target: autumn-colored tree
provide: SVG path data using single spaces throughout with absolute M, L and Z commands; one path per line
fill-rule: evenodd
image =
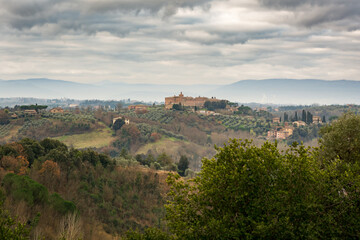
M 140 131 L 139 130 L 136 126 L 137 125 L 131 124 L 127 125 L 126 125 L 122 128 L 123 132 L 124 133 L 131 137 L 132 140 L 136 140 L 138 139 L 140 135 Z
M 42 167 L 38 172 L 41 178 L 44 185 L 49 188 L 52 189 L 59 183 L 60 175 L 61 173 L 60 168 L 57 163 L 50 160 L 46 160 L 42 165 Z
M 0 165 L 4 170 L 12 172 L 20 175 L 24 175 L 26 172 L 28 168 L 29 163 L 25 157 L 20 155 L 20 156 L 15 157 L 13 156 L 3 156 L 1 160 Z

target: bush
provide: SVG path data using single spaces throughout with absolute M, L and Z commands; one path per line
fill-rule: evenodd
M 128 240 L 169 240 L 174 239 L 174 238 L 166 233 L 161 231 L 161 230 L 154 228 L 147 228 L 143 234 L 138 232 L 132 231 L 127 232 L 125 239 Z
M 20 176 L 12 173 L 8 173 L 4 178 L 2 182 L 7 194 L 12 196 L 14 199 L 19 201 L 22 200 L 26 201 L 30 205 L 39 204 L 43 204 L 47 202 L 48 198 L 48 191 L 46 187 L 39 183 L 31 179 L 27 176 Z
M 276 145 L 266 142 L 260 149 L 247 141 L 232 140 L 222 148 L 217 148 L 218 152 L 212 159 L 203 159 L 203 168 L 197 177 L 190 182 L 185 182 L 176 174 L 169 174 L 168 183 L 172 186 L 169 195 L 170 199 L 166 207 L 167 212 L 166 219 L 171 232 L 175 234 L 179 239 L 323 239 L 347 239 L 360 237 L 360 216 L 358 208 L 359 199 L 360 165 L 354 165 L 347 168 L 344 174 L 338 171 L 337 162 L 322 166 L 316 157 L 316 150 L 310 151 L 302 146 L 292 146 L 290 150 L 284 153 L 279 152 Z
M 70 201 L 65 201 L 59 194 L 55 193 L 49 197 L 49 202 L 52 207 L 57 211 L 63 215 L 67 214 L 68 213 L 73 213 L 76 209 L 76 207 L 74 203 Z
M 30 239 L 30 229 L 28 229 L 25 225 L 20 223 L 21 222 L 17 222 L 17 219 L 11 217 L 8 211 L 4 210 L 1 205 L 0 210 L 0 239 L 5 240 L 23 240 Z

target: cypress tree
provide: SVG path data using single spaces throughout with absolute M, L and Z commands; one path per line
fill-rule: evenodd
M 307 119 L 306 123 L 309 124 L 313 123 L 312 122 L 312 118 L 313 116 L 308 110 L 307 115 Z
M 303 110 L 302 113 L 302 121 L 307 122 L 307 118 L 305 110 Z
M 288 115 L 285 111 L 284 116 L 284 122 L 288 122 Z
M 297 112 L 296 110 L 295 113 L 294 121 L 298 121 L 298 117 Z

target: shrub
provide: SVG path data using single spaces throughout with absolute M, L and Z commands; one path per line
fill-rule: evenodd
M 20 176 L 12 173 L 8 173 L 4 178 L 2 182 L 7 194 L 12 196 L 16 200 L 20 201 L 21 200 L 25 200 L 29 205 L 40 204 L 46 203 L 48 196 L 48 190 L 41 184 L 33 180 L 27 176 Z
M 58 212 L 64 215 L 68 213 L 72 213 L 75 212 L 76 208 L 75 204 L 73 202 L 64 200 L 59 194 L 55 193 L 49 197 L 49 202 L 52 207 Z

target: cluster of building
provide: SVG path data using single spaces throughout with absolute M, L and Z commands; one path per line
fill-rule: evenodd
M 267 138 L 270 139 L 285 139 L 292 135 L 294 127 L 293 126 L 289 126 L 287 122 L 286 121 L 284 127 L 281 126 L 277 127 L 273 130 L 268 131 Z
M 181 93 L 178 96 L 168 97 L 165 98 L 165 109 L 172 109 L 172 108 L 174 104 L 178 104 L 183 106 L 196 107 L 200 108 L 204 107 L 205 102 L 209 101 L 212 102 L 218 102 L 222 100 L 217 99 L 214 97 L 210 98 L 204 97 L 194 97 L 196 98 L 190 97 L 184 97 L 184 96 L 181 91 Z
M 289 126 L 287 121 L 284 123 L 284 127 L 280 126 L 275 127 L 273 130 L 268 131 L 267 137 L 269 138 L 267 139 L 285 139 L 292 135 L 294 127 L 297 127 L 306 126 L 306 124 L 304 121 L 298 120 L 298 121 L 291 122 L 293 126 Z M 313 116 L 312 121 L 313 123 L 317 124 L 322 123 L 322 118 L 319 116 Z M 273 124 L 274 123 L 280 123 L 280 117 L 276 117 L 272 119 Z
M 20 113 L 21 115 L 19 116 L 34 116 L 38 114 L 38 112 L 34 109 L 28 109 L 24 110 L 22 114 Z M 48 112 L 55 113 L 64 113 L 64 110 L 62 108 L 58 107 L 52 109 Z M 18 114 L 14 113 L 9 116 L 13 119 L 17 119 L 19 117 Z

